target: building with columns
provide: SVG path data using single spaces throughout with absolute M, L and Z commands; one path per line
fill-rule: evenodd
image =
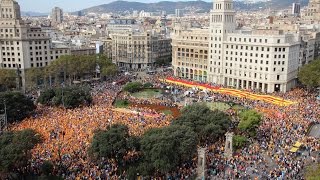
M 180 26 L 181 25 L 176 25 L 172 37 L 172 53 L 173 51 L 172 58 L 173 62 L 172 63 L 176 68 L 176 76 L 202 81 L 207 81 L 208 68 L 209 44 L 208 37 L 209 39 L 209 29 L 205 29 L 193 28 L 188 29 Z
M 264 29 L 242 30 L 237 28 L 233 0 L 213 0 L 213 8 L 210 14 L 209 38 L 202 40 L 208 42 L 209 47 L 208 58 L 205 70 L 196 76 L 191 76 L 190 72 L 195 72 L 195 65 L 199 61 L 199 57 L 190 58 L 182 56 L 182 48 L 177 47 L 173 49 L 173 64 L 175 75 L 184 78 L 200 81 L 205 81 L 221 85 L 237 88 L 248 89 L 252 89 L 271 93 L 277 91 L 285 92 L 295 87 L 299 64 L 300 38 L 298 34 L 290 33 L 286 33 L 280 30 Z M 191 42 L 188 38 L 185 43 Z M 188 64 L 188 69 L 185 65 Z

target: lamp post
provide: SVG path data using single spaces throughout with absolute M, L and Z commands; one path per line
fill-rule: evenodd
M 7 113 L 6 102 L 5 100 L 3 101 L 4 107 L 4 114 L 0 116 L 0 133 L 5 132 L 3 131 L 7 131 Z

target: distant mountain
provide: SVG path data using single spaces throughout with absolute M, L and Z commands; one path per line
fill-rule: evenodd
M 43 13 L 28 11 L 26 12 L 22 11 L 21 14 L 23 16 L 27 16 L 31 17 L 38 16 L 47 16 L 50 14 L 48 13 Z
M 85 14 L 94 12 L 95 13 L 101 13 L 112 12 L 114 13 L 127 11 L 131 11 L 131 12 L 135 10 L 139 11 L 143 10 L 147 12 L 164 11 L 168 13 L 174 13 L 176 9 L 180 9 L 193 10 L 197 12 L 209 12 L 212 8 L 212 2 L 207 2 L 199 0 L 195 1 L 181 1 L 177 2 L 167 1 L 163 1 L 155 3 L 151 3 L 131 2 L 119 0 L 110 3 L 92 7 L 87 9 L 81 10 Z M 247 10 L 256 10 L 260 8 L 266 8 L 277 9 L 286 8 L 292 5 L 293 2 L 296 2 L 296 0 L 272 0 L 269 2 L 259 2 L 251 4 L 247 4 L 242 1 L 234 1 L 235 7 L 236 9 Z M 301 5 L 306 6 L 309 0 L 301 0 Z

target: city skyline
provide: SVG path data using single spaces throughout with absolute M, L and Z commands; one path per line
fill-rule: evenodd
M 66 12 L 73 12 L 81 10 L 87 8 L 104 4 L 108 4 L 117 0 L 89 0 L 91 1 L 85 0 L 77 0 L 77 2 L 75 5 L 74 0 L 54 0 L 50 1 L 36 0 L 16 0 L 20 5 L 22 11 L 31 12 L 47 13 L 51 12 L 52 8 L 56 7 L 60 7 L 61 8 Z M 150 3 L 159 2 L 164 0 L 125 0 L 128 1 L 135 2 Z M 173 2 L 182 1 L 195 1 L 193 0 L 169 0 Z M 213 0 L 203 0 L 202 1 L 210 2 Z M 34 4 L 38 4 L 35 7 Z

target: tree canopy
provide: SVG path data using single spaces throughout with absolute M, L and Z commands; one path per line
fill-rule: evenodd
M 257 112 L 258 111 L 252 110 L 248 110 L 240 113 L 239 117 L 240 119 L 240 123 L 239 121 L 238 127 L 242 132 L 247 133 L 251 136 L 254 136 L 256 132 L 256 130 L 260 124 L 260 123 L 262 119 L 262 115 Z
M 40 83 L 45 85 L 49 83 L 50 87 L 53 82 L 57 84 L 64 82 L 71 84 L 72 81 L 91 78 L 96 76 L 100 74 L 102 76 L 108 76 L 117 74 L 118 69 L 116 65 L 112 63 L 112 61 L 103 55 L 83 55 L 79 56 L 73 55 L 65 55 L 67 56 L 62 56 L 58 59 L 52 62 L 48 66 L 41 68 L 32 68 L 26 71 L 26 78 L 28 86 L 33 87 L 38 86 Z
M 184 126 L 172 125 L 170 126 L 156 129 L 152 129 L 146 132 L 143 136 L 141 140 L 141 149 L 143 157 L 143 163 L 139 166 L 141 166 L 140 170 L 145 171 L 140 173 L 148 173 L 148 171 L 166 173 L 174 169 L 178 165 L 182 163 L 191 159 L 196 151 L 197 145 L 196 135 L 191 128 Z M 144 166 L 147 164 L 148 168 Z
M 301 83 L 309 88 L 315 88 L 320 86 L 320 59 L 316 60 L 315 60 L 308 64 L 303 66 L 300 70 L 298 74 L 298 78 Z
M 22 120 L 31 114 L 35 109 L 36 108 L 32 100 L 23 94 L 19 92 L 3 92 L 1 93 L 0 94 L 0 114 L 4 114 L 4 103 L 5 101 L 7 111 L 7 115 L 8 123 L 9 123 Z
M 15 70 L 4 69 L 0 69 L 0 91 L 2 91 L 7 90 L 11 88 L 15 88 L 16 86 L 16 81 L 17 75 Z
M 173 125 L 183 125 L 189 127 L 196 133 L 201 144 L 205 144 L 208 142 L 212 142 L 216 141 L 219 137 L 223 136 L 228 129 L 230 125 L 231 121 L 228 115 L 221 111 L 217 110 L 213 111 L 203 103 L 198 103 L 185 107 L 182 111 L 181 116 L 176 119 L 178 120 L 173 121 Z
M 66 108 L 75 108 L 85 104 L 91 104 L 92 100 L 92 98 L 90 92 L 90 88 L 86 86 L 79 86 L 81 87 L 76 86 L 72 86 L 70 87 L 66 87 L 50 89 L 47 89 L 42 92 L 38 99 L 38 102 L 44 105 L 50 105 L 59 106 L 63 105 Z
M 116 124 L 105 130 L 100 130 L 96 132 L 94 136 L 90 147 L 88 152 L 89 152 L 90 157 L 94 160 L 99 160 L 102 158 L 116 159 L 118 163 L 123 164 L 123 158 L 129 150 L 137 150 L 139 147 L 138 141 L 135 137 L 131 137 L 129 134 L 128 126 Z
M 30 151 L 34 146 L 42 141 L 42 138 L 34 131 L 30 129 L 26 129 L 26 130 L 14 132 L 7 132 L 1 135 L 0 138 L 0 173 L 3 174 L 10 172 L 14 172 L 16 170 L 22 167 L 25 167 L 31 155 Z
M 143 84 L 139 82 L 130 82 L 126 84 L 123 88 L 123 90 L 128 92 L 132 93 L 140 91 L 143 86 Z

